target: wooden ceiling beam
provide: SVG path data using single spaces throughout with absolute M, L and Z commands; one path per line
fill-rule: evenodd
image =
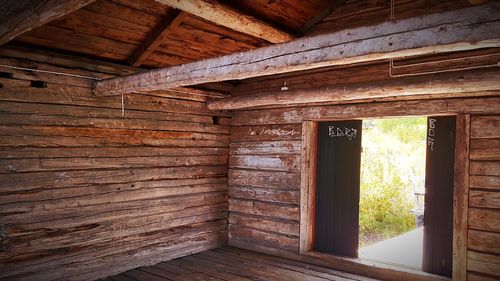
M 175 10 L 164 17 L 160 23 L 153 30 L 144 41 L 128 59 L 129 64 L 135 67 L 140 67 L 143 63 L 153 52 L 169 35 L 176 27 L 180 25 L 183 20 L 187 15 L 186 13 L 179 10 Z
M 0 25 L 0 46 L 29 31 L 70 13 L 79 9 L 86 5 L 87 5 L 97 0 L 35 0 L 3 0 L 1 5 L 7 8 L 3 10 L 5 12 L 0 15 L 1 20 Z
M 272 106 L 297 105 L 315 103 L 340 103 L 350 101 L 380 99 L 384 98 L 408 96 L 434 95 L 439 96 L 452 94 L 493 91 L 500 91 L 500 69 L 492 70 L 479 70 L 464 72 L 455 72 L 399 78 L 393 78 L 386 80 L 335 86 L 330 88 L 324 87 L 301 90 L 278 91 L 242 96 L 226 98 L 208 101 L 208 108 L 212 110 L 233 110 L 257 107 Z
M 249 15 L 246 15 L 231 7 L 220 3 L 214 0 L 155 0 L 158 2 L 173 7 L 211 22 L 248 35 L 263 39 L 272 43 L 280 43 L 289 41 L 294 39 L 294 36 L 275 27 L 263 21 Z
M 343 65 L 411 56 L 495 47 L 500 47 L 500 2 L 493 2 L 489 4 L 444 13 L 428 15 L 375 25 L 310 37 L 301 38 L 291 42 L 200 61 L 172 67 L 162 68 L 138 74 L 96 82 L 95 91 L 96 95 L 110 95 L 134 92 L 144 92 L 212 82 L 240 79 L 339 65 Z

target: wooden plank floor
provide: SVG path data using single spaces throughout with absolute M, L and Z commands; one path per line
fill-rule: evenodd
M 325 280 L 358 280 L 367 281 L 372 279 L 338 271 L 322 267 L 262 254 L 240 249 L 230 247 L 228 248 L 220 248 L 181 258 L 157 264 L 153 266 L 139 268 L 125 272 L 121 274 L 103 279 L 101 281 L 166 281 L 170 280 L 175 281 L 200 280 L 229 280 L 233 281 L 256 280 L 275 280 L 279 281 L 302 280 L 322 281 Z

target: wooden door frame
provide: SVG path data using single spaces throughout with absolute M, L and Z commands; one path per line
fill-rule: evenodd
M 317 136 L 318 122 L 325 121 L 334 121 L 350 119 L 359 119 L 374 118 L 370 116 L 359 116 L 355 118 L 338 118 L 326 120 L 308 120 L 302 122 L 301 157 L 300 218 L 299 250 L 300 254 L 309 256 L 327 261 L 336 269 L 389 280 L 450 280 L 449 278 L 427 273 L 417 270 L 370 261 L 358 258 L 342 257 L 329 254 L 320 253 L 313 250 L 315 203 Z M 469 179 L 469 153 L 470 131 L 470 114 L 446 114 L 456 116 L 456 132 L 454 178 L 453 213 L 453 261 L 452 280 L 466 281 L 467 231 L 467 222 Z M 386 115 L 382 112 L 379 117 L 411 117 L 409 116 L 394 116 Z M 423 112 L 421 116 L 430 116 L 432 112 Z

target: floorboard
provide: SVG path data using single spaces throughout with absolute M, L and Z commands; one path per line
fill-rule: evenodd
M 186 281 L 190 280 L 239 281 L 259 280 L 266 281 L 284 281 L 297 280 L 320 281 L 330 280 L 343 281 L 349 281 L 353 280 L 362 281 L 375 280 L 369 278 L 309 264 L 231 247 L 220 248 L 181 258 L 157 264 L 153 266 L 137 268 L 120 274 L 103 279 L 101 281 L 111 280 L 136 281 Z

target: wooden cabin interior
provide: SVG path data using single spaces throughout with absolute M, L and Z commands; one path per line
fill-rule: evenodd
M 456 280 L 485 281 L 500 280 L 500 1 L 474 0 L 9 0 L 0 2 L 0 280 L 104 280 L 108 281 L 179 280 Z M 427 117 L 424 239 L 422 267 L 416 268 L 358 257 L 361 120 L 410 116 Z

